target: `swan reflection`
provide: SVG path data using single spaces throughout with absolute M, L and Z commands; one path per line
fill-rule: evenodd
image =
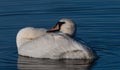
M 89 60 L 67 60 L 69 59 L 65 60 L 57 60 L 45 59 L 41 59 L 31 58 L 27 57 L 19 56 L 18 61 L 18 69 L 23 70 L 27 70 L 25 69 L 30 70 L 89 70 L 90 69 L 91 61 Z

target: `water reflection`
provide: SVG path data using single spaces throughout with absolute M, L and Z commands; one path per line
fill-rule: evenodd
M 27 70 L 25 69 L 32 70 L 89 70 L 91 65 L 91 61 L 89 60 L 57 60 L 45 59 L 41 59 L 31 58 L 27 57 L 19 56 L 18 61 L 18 69 L 23 70 Z

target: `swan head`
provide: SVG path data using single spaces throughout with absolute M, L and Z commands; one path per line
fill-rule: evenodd
M 52 32 L 59 31 L 70 36 L 74 36 L 73 35 L 75 31 L 75 25 L 71 19 L 68 19 L 64 18 L 66 19 L 61 19 L 53 28 L 47 31 L 48 32 Z

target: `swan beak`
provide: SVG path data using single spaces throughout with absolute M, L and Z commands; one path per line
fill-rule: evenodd
M 62 22 L 58 22 L 55 26 L 47 31 L 48 32 L 52 32 L 59 31 L 62 24 L 65 24 Z

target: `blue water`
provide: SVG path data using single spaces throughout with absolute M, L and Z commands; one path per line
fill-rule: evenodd
M 27 69 L 32 70 L 120 70 L 120 0 L 49 0 L 18 0 L 0 0 L 0 70 L 23 70 Z M 77 26 L 76 39 L 84 41 L 91 49 L 95 51 L 98 58 L 94 63 L 90 65 L 83 64 L 79 63 L 82 61 L 73 60 L 63 61 L 49 60 L 45 60 L 23 57 L 18 56 L 17 52 L 16 41 L 16 35 L 19 29 L 29 26 L 43 28 L 49 28 L 55 25 L 56 22 L 62 18 L 70 18 L 76 22 Z

